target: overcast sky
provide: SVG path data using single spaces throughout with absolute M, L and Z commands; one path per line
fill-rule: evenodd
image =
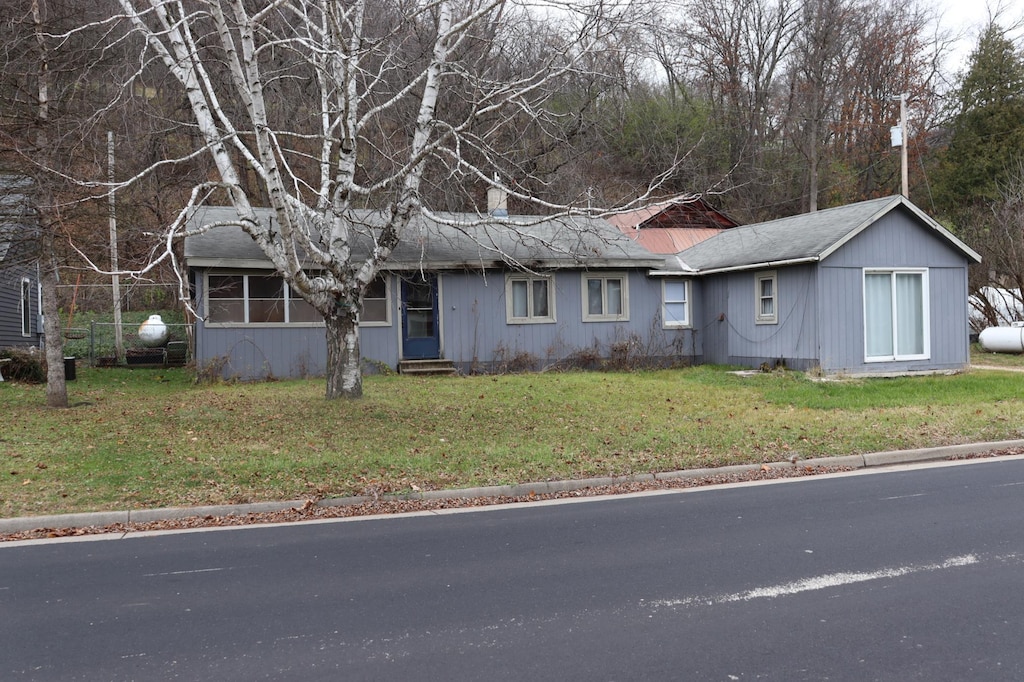
M 947 61 L 947 68 L 954 74 L 962 70 L 971 51 L 975 46 L 981 29 L 987 24 L 989 15 L 988 8 L 1001 8 L 999 24 L 1007 28 L 1014 23 L 1024 21 L 1024 0 L 932 0 L 938 12 L 942 13 L 941 26 L 955 33 L 962 36 L 955 49 Z M 1019 29 L 1010 34 L 1019 41 L 1024 37 L 1024 31 Z

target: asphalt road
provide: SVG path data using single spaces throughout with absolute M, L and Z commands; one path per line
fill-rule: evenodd
M 1007 458 L 968 464 L 590 501 L 397 518 L 158 535 L 114 540 L 0 545 L 0 679 L 5 680 L 859 680 L 1022 680 L 1024 672 L 1024 458 Z

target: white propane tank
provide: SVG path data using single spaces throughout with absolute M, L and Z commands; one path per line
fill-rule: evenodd
M 1024 323 L 1015 323 L 1010 327 L 990 327 L 983 330 L 979 336 L 979 341 L 983 349 L 990 352 L 1011 353 L 1024 353 Z
M 141 324 L 138 330 L 139 341 L 146 347 L 161 347 L 168 341 L 169 335 L 169 330 L 159 314 L 154 314 Z

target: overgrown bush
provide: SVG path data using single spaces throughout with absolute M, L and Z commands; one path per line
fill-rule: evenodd
M 225 381 L 224 372 L 230 361 L 228 356 L 222 355 L 210 359 L 204 363 L 200 364 L 197 363 L 195 369 L 195 383 L 201 385 L 206 385 L 217 384 Z
M 11 361 L 3 363 L 0 371 L 6 381 L 16 381 L 28 383 L 46 383 L 46 370 L 44 354 L 35 349 L 7 348 L 9 349 L 0 349 L 0 359 L 7 359 Z
M 491 372 L 498 374 L 512 374 L 536 371 L 539 363 L 538 358 L 533 354 L 527 351 L 509 348 L 499 343 L 494 353 Z

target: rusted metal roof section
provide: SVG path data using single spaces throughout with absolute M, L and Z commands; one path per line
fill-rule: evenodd
M 667 202 L 609 216 L 607 220 L 652 253 L 674 254 L 718 234 L 725 229 L 735 227 L 739 224 L 727 215 L 713 208 L 700 197 L 683 201 Z
M 663 254 L 674 254 L 687 249 L 722 232 L 722 229 L 700 228 L 659 228 L 655 229 L 632 230 L 626 233 L 639 244 L 652 253 Z
M 699 198 L 659 203 L 631 211 L 619 213 L 608 217 L 608 221 L 620 228 L 627 227 L 635 229 L 656 228 L 702 228 L 725 229 L 738 226 L 739 223 L 724 213 L 713 208 L 705 200 Z

